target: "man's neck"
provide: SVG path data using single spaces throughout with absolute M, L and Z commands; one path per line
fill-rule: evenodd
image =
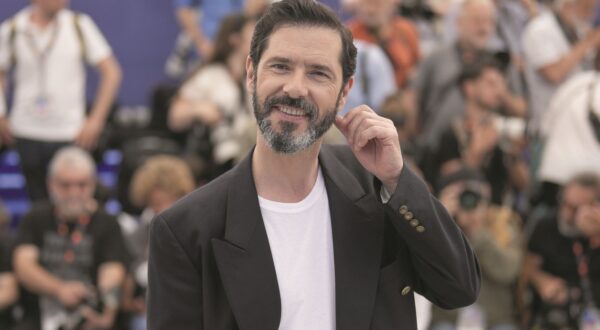
M 299 202 L 305 198 L 313 188 L 317 178 L 318 172 L 318 155 L 321 143 L 317 142 L 306 150 L 294 154 L 288 155 L 276 153 L 269 147 L 260 135 L 257 140 L 257 144 L 253 154 L 252 163 L 253 175 L 258 195 L 269 200 L 280 202 L 289 203 Z
M 49 26 L 54 20 L 57 14 L 57 12 L 53 13 L 50 13 L 43 10 L 37 6 L 33 6 L 32 9 L 30 19 L 31 23 L 32 23 L 36 26 L 43 29 Z

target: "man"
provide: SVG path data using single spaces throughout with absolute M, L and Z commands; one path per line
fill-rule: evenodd
M 531 108 L 531 114 L 530 131 L 535 134 L 539 133 L 541 119 L 548 106 L 549 101 L 559 86 L 570 77 L 586 68 L 591 68 L 594 52 L 600 45 L 600 28 L 591 28 L 591 23 L 596 11 L 598 0 L 555 0 L 551 9 L 542 13 L 530 21 L 525 30 L 522 39 L 526 65 L 526 75 L 530 92 Z
M 428 192 L 427 188 L 403 163 L 395 127 L 365 106 L 354 109 L 343 118 L 335 116 L 343 107 L 352 84 L 356 52 L 349 32 L 329 9 L 312 0 L 285 0 L 272 5 L 256 26 L 246 67 L 248 73 L 246 81 L 260 130 L 254 151 L 234 169 L 188 196 L 153 221 L 150 242 L 148 311 L 150 329 L 385 329 L 393 328 L 416 329 L 413 292 L 417 291 L 433 302 L 447 308 L 469 305 L 477 297 L 479 277 L 477 260 L 461 232 L 442 206 Z M 334 122 L 347 138 L 350 146 L 321 147 L 321 136 Z
M 32 200 L 39 200 L 47 197 L 45 176 L 48 162 L 59 148 L 72 143 L 89 150 L 94 148 L 101 133 L 118 88 L 121 77 L 119 66 L 108 44 L 90 17 L 66 9 L 67 0 L 32 0 L 30 5 L 0 26 L 0 89 L 6 88 L 6 75 L 12 71 L 13 99 L 11 112 L 7 114 L 5 102 L 0 103 L 0 137 L 5 144 L 16 147 L 21 159 L 21 168 L 26 179 L 29 196 Z M 86 117 L 85 82 L 85 63 L 92 65 L 100 75 L 99 87 L 90 114 Z
M 114 218 L 103 212 L 93 198 L 96 177 L 94 162 L 86 152 L 76 147 L 68 147 L 59 151 L 50 163 L 48 183 L 52 202 L 39 202 L 21 221 L 13 260 L 16 277 L 28 292 L 23 301 L 25 314 L 22 328 L 30 329 L 72 329 L 82 323 L 88 329 L 112 329 L 119 304 L 121 288 L 125 275 L 128 256 L 118 223 Z
M 579 174 L 567 182 L 561 193 L 558 210 L 537 224 L 529 240 L 524 272 L 535 293 L 532 308 L 532 326 L 536 325 L 544 329 L 582 329 L 580 322 L 582 311 L 592 306 L 600 306 L 600 234 L 597 230 L 597 225 L 600 221 L 600 180 L 597 176 L 586 174 Z M 590 229 L 590 224 L 596 227 L 595 231 Z
M 525 125 L 523 121 L 518 121 L 514 131 L 500 124 L 508 121 L 507 117 L 502 117 L 498 112 L 502 102 L 502 98 L 507 88 L 502 65 L 492 57 L 483 56 L 473 64 L 466 65 L 459 78 L 459 82 L 465 101 L 464 111 L 463 115 L 451 121 L 449 127 L 441 132 L 438 147 L 435 151 L 427 153 L 423 165 L 424 170 L 429 182 L 437 183 L 438 179 L 456 170 L 464 165 L 470 168 L 478 170 L 484 173 L 491 186 L 491 203 L 498 205 L 502 205 L 507 193 L 526 189 L 528 180 L 526 163 L 520 158 L 519 142 L 524 138 Z
M 383 49 L 393 66 L 396 85 L 397 88 L 404 88 L 411 77 L 416 66 L 420 59 L 419 39 L 415 26 L 409 21 L 398 16 L 396 8 L 397 3 L 393 0 L 360 0 L 355 3 L 357 18 L 349 22 L 348 26 L 355 39 L 360 40 L 378 45 Z
M 454 218 L 469 240 L 478 256 L 481 265 L 482 281 L 480 295 L 475 305 L 460 310 L 444 311 L 438 308 L 433 308 L 430 329 L 434 330 L 449 329 L 456 329 L 458 320 L 468 318 L 471 311 L 479 309 L 483 315 L 483 320 L 482 328 L 496 330 L 513 330 L 517 328 L 514 317 L 514 305 L 513 286 L 519 274 L 522 261 L 521 223 L 518 215 L 507 208 L 490 205 L 490 185 L 480 172 L 463 167 L 441 179 L 438 188 L 440 200 Z
M 426 146 L 435 148 L 441 132 L 448 127 L 448 123 L 462 114 L 464 107 L 464 100 L 458 80 L 464 66 L 473 63 L 484 53 L 488 53 L 488 45 L 496 29 L 495 18 L 495 4 L 490 0 L 467 0 L 462 3 L 457 21 L 458 35 L 456 42 L 437 50 L 424 60 L 411 86 L 411 90 L 407 95 L 410 104 L 418 110 L 422 133 L 421 140 Z M 502 108 L 508 115 L 526 116 L 526 103 L 523 97 L 510 89 L 506 89 L 502 97 Z

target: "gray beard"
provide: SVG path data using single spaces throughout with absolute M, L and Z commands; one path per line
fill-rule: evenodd
M 568 238 L 576 238 L 581 237 L 581 234 L 578 229 L 574 226 L 569 224 L 564 220 L 559 218 L 558 221 L 558 227 L 560 234 Z
M 299 125 L 292 122 L 281 122 L 281 132 L 277 132 L 273 127 L 271 120 L 267 119 L 267 116 L 271 111 L 267 101 L 262 106 L 258 104 L 258 99 L 255 91 L 252 96 L 252 104 L 259 128 L 267 145 L 273 150 L 278 153 L 285 154 L 293 154 L 305 150 L 316 142 L 333 124 L 337 114 L 336 110 L 339 104 L 341 93 L 338 96 L 335 109 L 329 109 L 324 117 L 319 122 L 315 119 L 318 115 L 318 110 L 309 117 L 309 124 L 306 132 L 296 135 L 293 134 Z

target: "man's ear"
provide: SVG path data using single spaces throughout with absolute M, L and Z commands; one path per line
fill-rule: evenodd
M 254 85 L 254 78 L 256 73 L 254 71 L 254 65 L 252 60 L 250 56 L 247 56 L 246 63 L 246 87 L 247 91 L 251 92 L 254 91 L 255 86 Z
M 337 111 L 340 112 L 344 109 L 350 91 L 353 85 L 354 81 L 354 76 L 350 77 L 347 83 L 342 87 L 340 100 Z

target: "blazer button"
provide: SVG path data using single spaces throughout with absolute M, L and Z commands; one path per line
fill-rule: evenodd
M 425 227 L 423 226 L 418 226 L 415 228 L 417 232 L 422 233 L 425 231 Z
M 420 224 L 419 220 L 415 219 L 411 219 L 413 220 L 410 220 L 410 225 L 414 227 L 416 227 Z
M 401 291 L 401 295 L 405 296 L 405 294 L 406 296 L 409 292 L 410 294 L 411 288 L 410 286 L 405 286 Z
M 409 211 L 408 210 L 407 206 L 403 205 L 399 208 L 398 212 L 402 215 L 407 214 L 405 213 Z
M 411 212 L 406 212 L 404 215 L 404 216 L 406 220 L 410 220 L 413 219 L 413 213 Z

